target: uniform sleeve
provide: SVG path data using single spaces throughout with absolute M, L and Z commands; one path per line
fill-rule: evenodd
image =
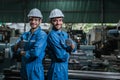
M 66 47 L 66 51 L 68 52 L 72 52 L 76 51 L 77 47 L 76 42 L 73 41 L 67 33 L 62 31 L 62 32 L 64 35 L 65 40 L 65 44 L 64 44 Z M 75 48 L 73 49 L 71 48 L 71 44 L 75 46 Z
M 39 35 L 36 37 L 36 41 L 32 48 L 31 49 L 26 51 L 26 53 L 25 57 L 29 59 L 30 58 L 35 58 L 40 56 L 43 57 L 42 51 L 43 52 L 45 50 L 47 43 L 46 42 L 47 38 L 47 34 L 43 33 L 45 34 Z
M 71 44 L 72 44 L 76 47 L 73 49 L 69 46 L 67 46 L 66 50 L 69 52 L 75 52 L 77 48 L 77 46 L 76 42 L 74 42 L 71 38 Z
M 17 40 L 14 45 L 14 52 L 18 55 L 19 55 L 21 50 L 20 49 L 19 44 L 20 46 L 21 37 L 23 36 L 20 36 Z
M 59 38 L 54 35 L 50 35 L 48 38 L 48 40 L 47 40 L 50 48 L 53 50 L 54 54 L 55 55 L 57 60 L 62 61 L 67 61 L 68 59 L 69 54 L 67 53 L 65 47 L 64 49 L 60 43 L 60 40 L 58 39 Z
M 72 51 L 73 52 L 75 52 L 77 49 L 77 43 L 73 41 L 73 43 L 75 47 Z

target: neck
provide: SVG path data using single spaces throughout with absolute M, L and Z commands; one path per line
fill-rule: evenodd
M 52 29 L 56 31 L 61 31 L 62 28 L 58 29 L 57 30 L 54 26 Z
M 35 30 L 36 29 L 31 29 L 32 34 Z
M 31 30 L 32 34 L 37 28 L 38 30 L 38 27 L 36 28 L 32 28 Z

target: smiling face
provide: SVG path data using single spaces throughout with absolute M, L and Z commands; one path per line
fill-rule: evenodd
M 52 18 L 51 21 L 51 23 L 55 29 L 60 30 L 62 27 L 63 22 L 63 18 L 59 17 L 55 17 L 57 18 Z
M 30 25 L 32 29 L 36 29 L 38 26 L 39 28 L 39 26 L 42 21 L 42 19 L 37 17 L 30 17 L 29 20 Z

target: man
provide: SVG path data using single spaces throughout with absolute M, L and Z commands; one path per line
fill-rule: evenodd
M 48 80 L 68 80 L 68 64 L 69 52 L 74 50 L 75 49 L 75 45 L 73 41 L 71 40 L 66 32 L 62 31 L 63 18 L 64 16 L 61 10 L 57 9 L 53 9 L 50 14 L 49 19 L 50 17 L 50 21 L 52 25 L 52 30 L 48 35 L 48 40 L 47 38 L 49 54 L 51 59 L 51 64 L 49 69 L 48 72 L 47 77 L 48 75 Z
M 44 80 L 44 72 L 42 62 L 43 59 L 45 54 L 45 50 L 47 43 L 46 45 L 47 35 L 44 31 L 41 30 L 40 26 L 39 26 L 42 21 L 42 15 L 39 9 L 35 8 L 31 10 L 28 15 L 29 21 L 31 27 L 30 31 L 23 33 L 19 39 L 18 39 L 17 43 L 17 47 L 14 47 L 17 49 L 17 53 L 22 56 L 21 59 L 22 59 L 21 62 L 22 60 L 21 69 L 21 76 L 22 80 Z

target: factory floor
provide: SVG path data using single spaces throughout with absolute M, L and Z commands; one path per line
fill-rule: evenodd
M 8 59 L 4 59 L 1 63 L 0 61 L 0 73 L 2 73 L 4 68 L 9 68 L 11 65 L 11 59 L 7 58 Z
M 6 59 L 0 61 L 0 80 L 4 80 L 2 79 L 6 76 L 3 75 L 3 70 L 6 68 L 10 68 L 11 66 L 12 64 L 13 66 L 13 63 L 10 58 L 6 58 L 8 59 L 4 58 Z
M 75 73 L 77 71 L 73 70 L 70 74 L 70 70 L 69 70 L 69 80 L 120 80 L 115 77 L 116 79 L 113 79 L 113 78 L 110 79 L 110 78 L 107 78 L 106 79 L 104 78 L 104 79 L 100 79 L 98 78 L 99 76 L 95 78 L 95 76 L 92 75 L 91 77 L 91 74 L 88 75 L 89 71 L 88 72 L 84 71 L 82 72 L 82 71 L 79 71 L 79 73 L 77 72 L 78 74 Z M 0 80 L 4 80 L 1 78 L 6 77 L 3 75 L 3 70 L 5 70 L 6 68 L 9 68 L 10 69 L 11 68 L 11 65 L 15 65 L 15 62 L 11 61 L 11 59 L 4 59 L 4 62 L 0 62 Z M 19 76 L 19 74 L 18 74 L 19 72 L 17 72 L 17 70 L 16 71 L 14 70 L 14 72 L 16 74 L 16 76 Z M 9 71 L 7 72 L 8 75 L 10 73 L 10 75 L 12 75 L 12 73 L 10 72 L 10 70 L 6 70 L 6 71 Z M 7 76 L 5 80 L 12 80 L 8 78 Z M 73 77 L 74 77 L 76 76 L 79 77 L 79 78 L 75 79 Z M 20 80 L 20 78 L 19 79 L 14 79 L 14 80 Z M 82 74 L 86 72 L 86 74 Z M 102 74 L 101 76 L 103 76 Z M 87 76 L 89 77 L 87 78 Z M 93 74 L 96 75 L 96 74 Z M 78 75 L 80 75 L 78 76 Z M 115 74 L 116 74 L 116 73 Z M 75 74 L 76 74 L 76 75 Z M 107 75 L 106 75 L 107 76 Z M 111 75 L 112 76 L 112 75 Z M 86 76 L 86 77 L 85 77 Z M 15 78 L 15 77 L 14 77 Z M 80 79 L 79 79 L 80 78 Z

